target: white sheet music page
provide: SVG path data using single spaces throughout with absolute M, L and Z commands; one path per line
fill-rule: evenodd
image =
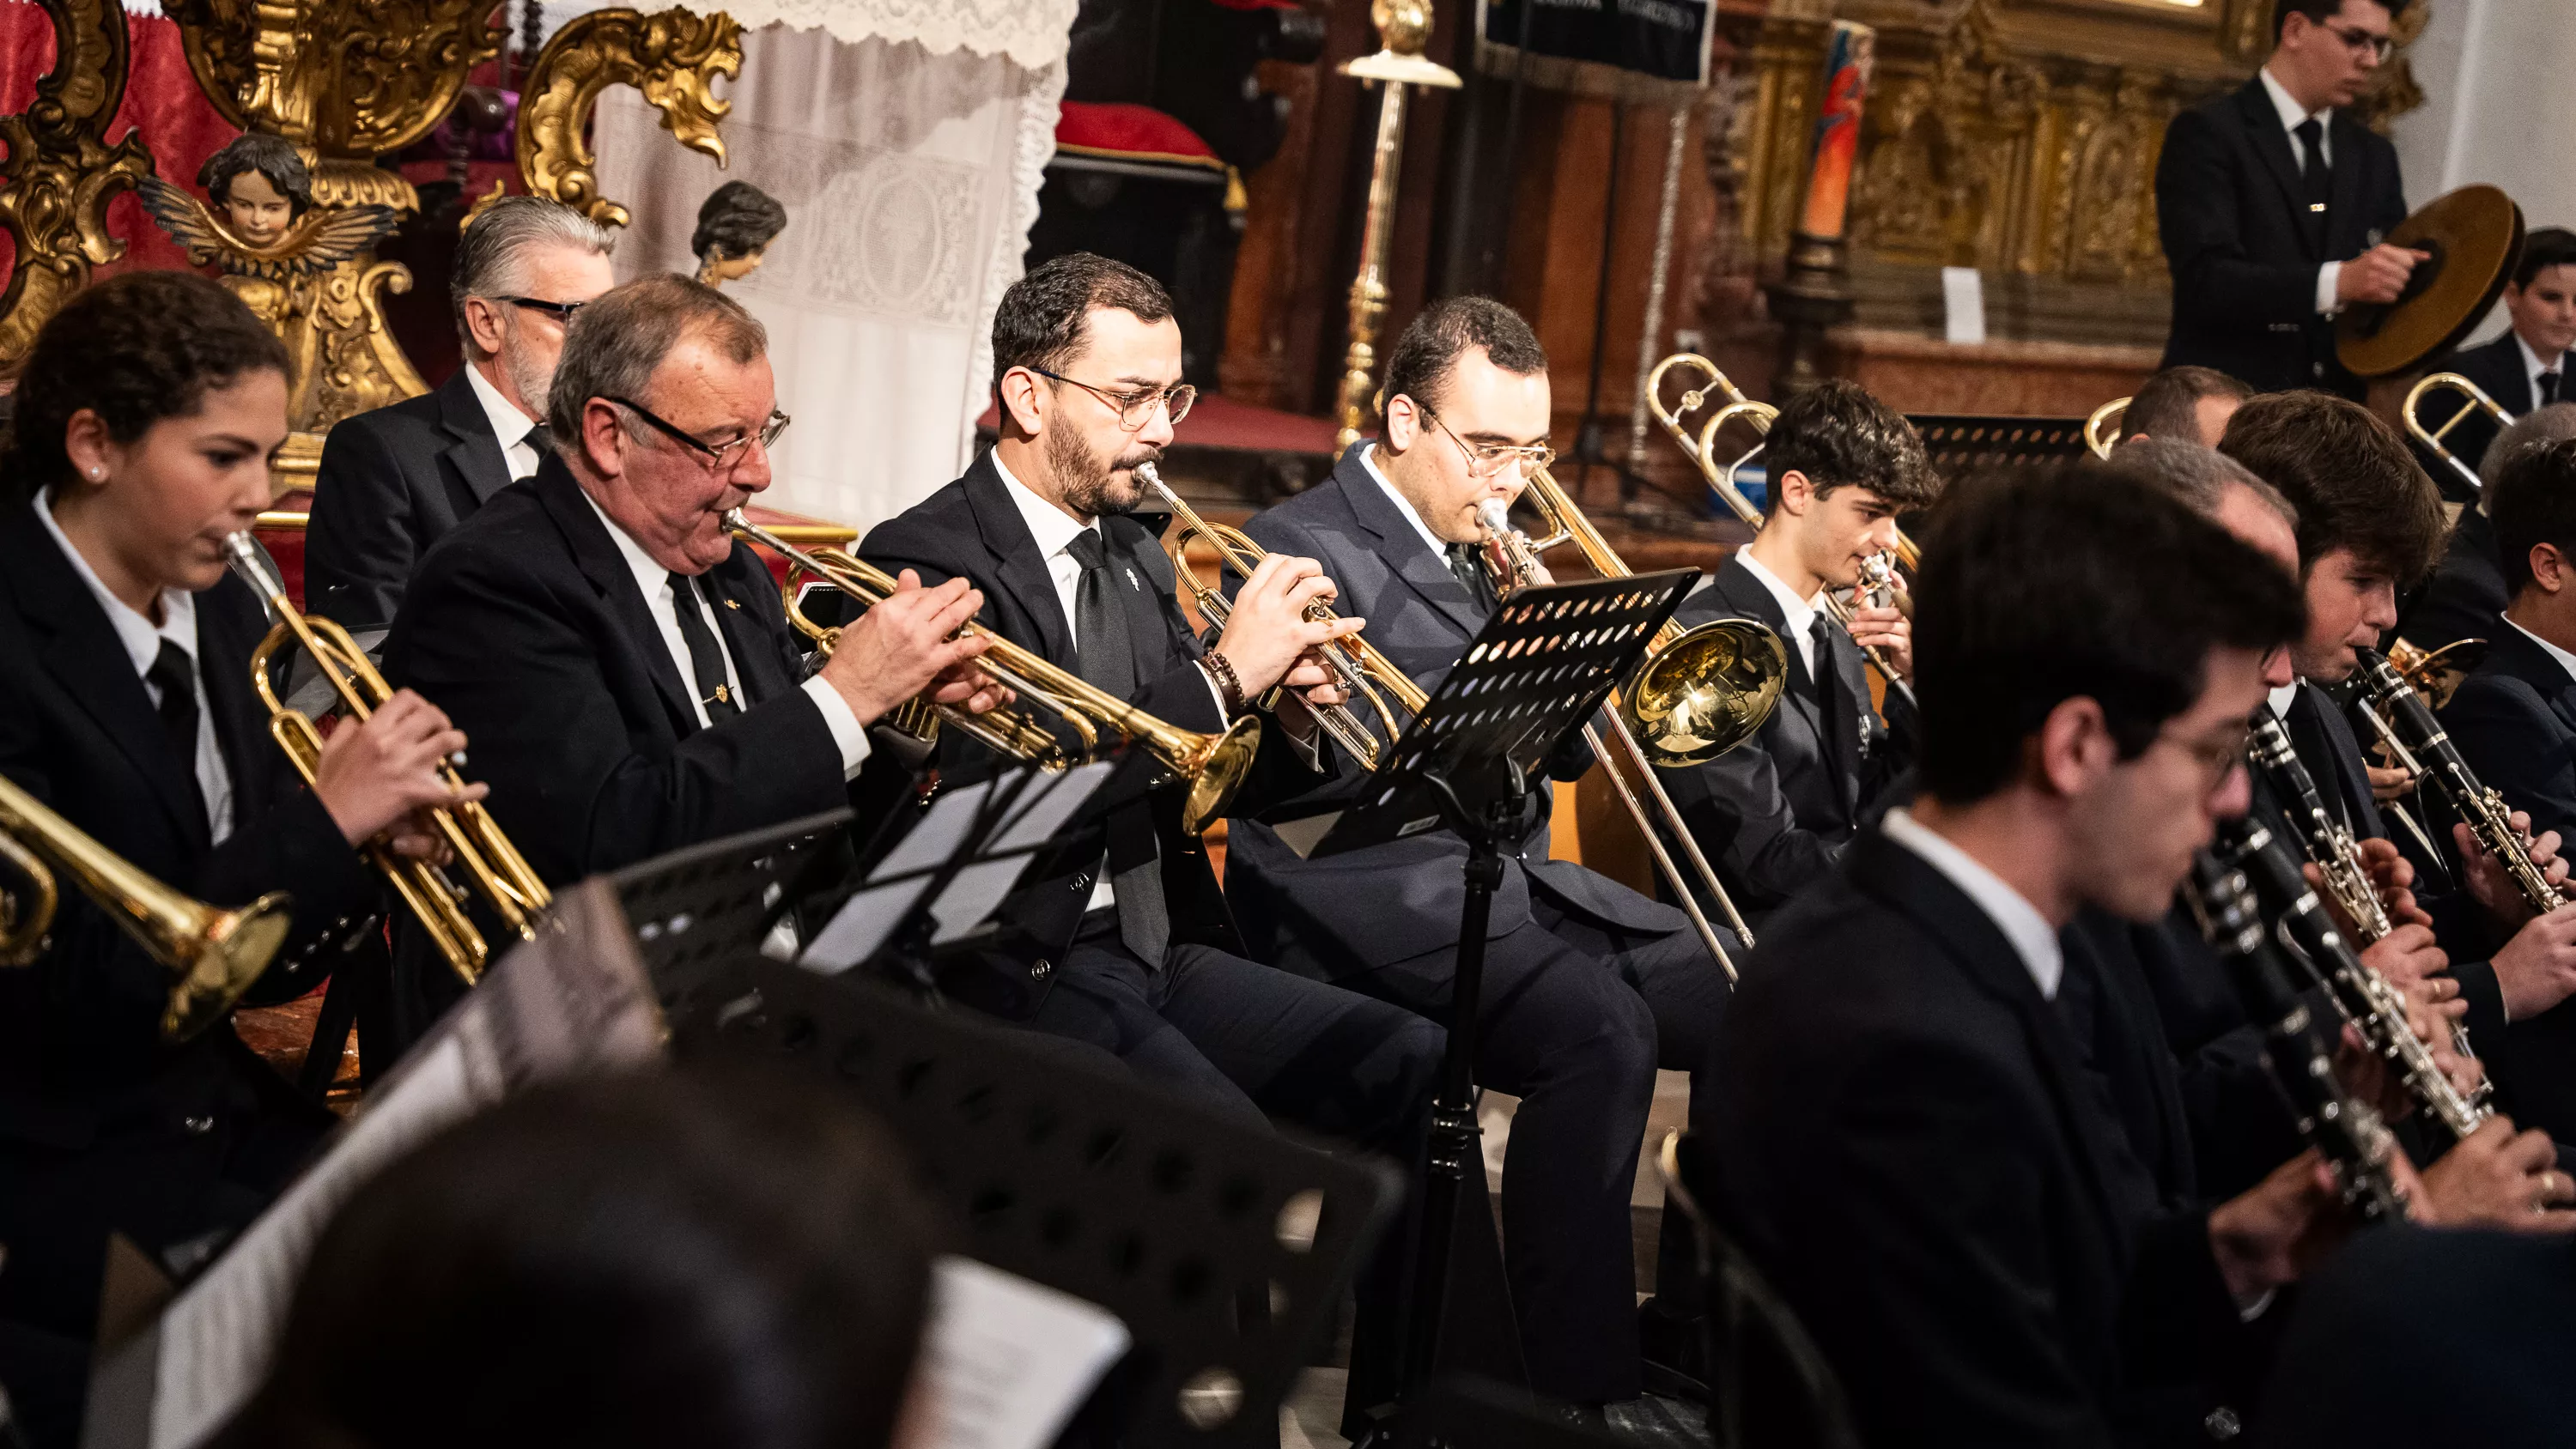
M 1131 1342 L 1122 1321 L 1101 1307 L 971 1259 L 946 1256 L 934 1266 L 932 1318 L 923 1354 L 938 1417 L 929 1449 L 1044 1449 Z

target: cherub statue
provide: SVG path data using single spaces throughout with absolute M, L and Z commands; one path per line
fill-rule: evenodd
M 761 265 L 766 248 L 785 227 L 788 218 L 782 203 L 748 182 L 734 180 L 721 185 L 701 204 L 691 245 L 700 263 L 695 280 L 713 287 L 748 276 Z
M 192 263 L 220 267 L 222 283 L 244 299 L 263 320 L 283 335 L 290 315 L 311 310 L 307 294 L 315 279 L 362 252 L 398 223 L 394 210 L 375 204 L 315 210 L 308 167 L 292 143 L 276 135 L 247 132 L 210 157 L 198 175 L 213 208 L 157 176 L 142 179 L 139 198 L 160 226 L 186 250 Z

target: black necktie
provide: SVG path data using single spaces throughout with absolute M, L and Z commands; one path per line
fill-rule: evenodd
M 2330 168 L 2323 152 L 2323 124 L 2311 117 L 2293 129 L 2303 145 L 2302 188 L 2306 208 L 2302 221 L 2314 237 L 2322 238 L 2326 221 L 2326 206 L 2331 194 Z
M 1444 550 L 1449 569 L 1472 599 L 1483 605 L 1491 606 L 1495 601 L 1491 579 L 1482 561 L 1480 545 L 1471 543 L 1449 543 Z
M 2538 404 L 2545 406 L 2554 403 L 2557 399 L 2561 375 L 2560 371 L 2552 369 L 2541 372 L 2537 379 Z
M 1149 804 L 1139 800 L 1113 810 L 1108 818 L 1105 866 L 1114 888 L 1121 935 L 1127 947 L 1151 968 L 1163 965 L 1169 938 L 1168 914 L 1159 872 L 1159 845 Z M 1087 681 L 1120 700 L 1132 700 L 1137 687 L 1136 667 L 1125 603 L 1116 597 L 1103 541 L 1096 529 L 1085 529 L 1068 542 L 1067 551 L 1083 569 L 1076 588 L 1075 637 L 1078 673 Z
M 728 685 L 723 654 L 710 628 L 694 578 L 675 572 L 669 575 L 680 632 L 689 655 L 689 665 L 696 697 L 704 706 L 710 724 L 719 724 L 740 715 L 740 706 Z
M 539 466 L 555 451 L 553 435 L 546 423 L 540 422 L 531 426 L 523 436 L 522 443 L 534 450 Z
M 162 727 L 176 754 L 201 818 L 206 814 L 202 785 L 197 778 L 199 716 L 193 660 L 176 642 L 163 639 L 155 660 L 144 676 L 159 692 L 157 710 Z
M 1809 633 L 1812 644 L 1810 670 L 1811 680 L 1816 690 L 1816 697 L 1820 703 L 1828 698 L 1827 682 L 1833 671 L 1831 647 L 1831 629 L 1827 616 L 1819 612 L 1812 620 Z

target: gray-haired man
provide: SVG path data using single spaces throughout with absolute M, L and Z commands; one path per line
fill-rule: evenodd
M 354 628 L 380 626 L 392 619 L 414 566 L 429 545 L 513 481 L 531 476 L 549 445 L 543 423 L 548 389 L 573 311 L 615 284 L 610 262 L 614 234 L 568 207 L 535 197 L 515 196 L 496 202 L 474 218 L 459 241 L 452 281 L 453 306 L 465 364 L 434 392 L 344 420 L 330 431 L 320 465 L 306 550 L 306 590 L 312 609 Z

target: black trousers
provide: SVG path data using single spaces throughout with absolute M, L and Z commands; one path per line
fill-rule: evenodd
M 1502 1206 L 1506 1264 L 1523 1353 L 1536 1391 L 1560 1401 L 1588 1403 L 1634 1399 L 1641 1390 L 1636 1322 L 1631 1195 L 1657 1066 L 1693 1072 L 1693 1111 L 1699 1111 L 1702 1073 L 1729 995 L 1725 978 L 1691 933 L 1633 936 L 1568 913 L 1534 890 L 1532 923 L 1488 942 L 1480 1004 L 1477 1082 L 1521 1098 L 1506 1151 Z M 1447 1023 L 1457 955 L 1449 947 L 1338 980 L 1340 984 Z M 1293 945 L 1282 964 L 1319 973 L 1328 964 L 1301 958 Z M 1674 1223 L 1666 1241 L 1687 1249 Z

